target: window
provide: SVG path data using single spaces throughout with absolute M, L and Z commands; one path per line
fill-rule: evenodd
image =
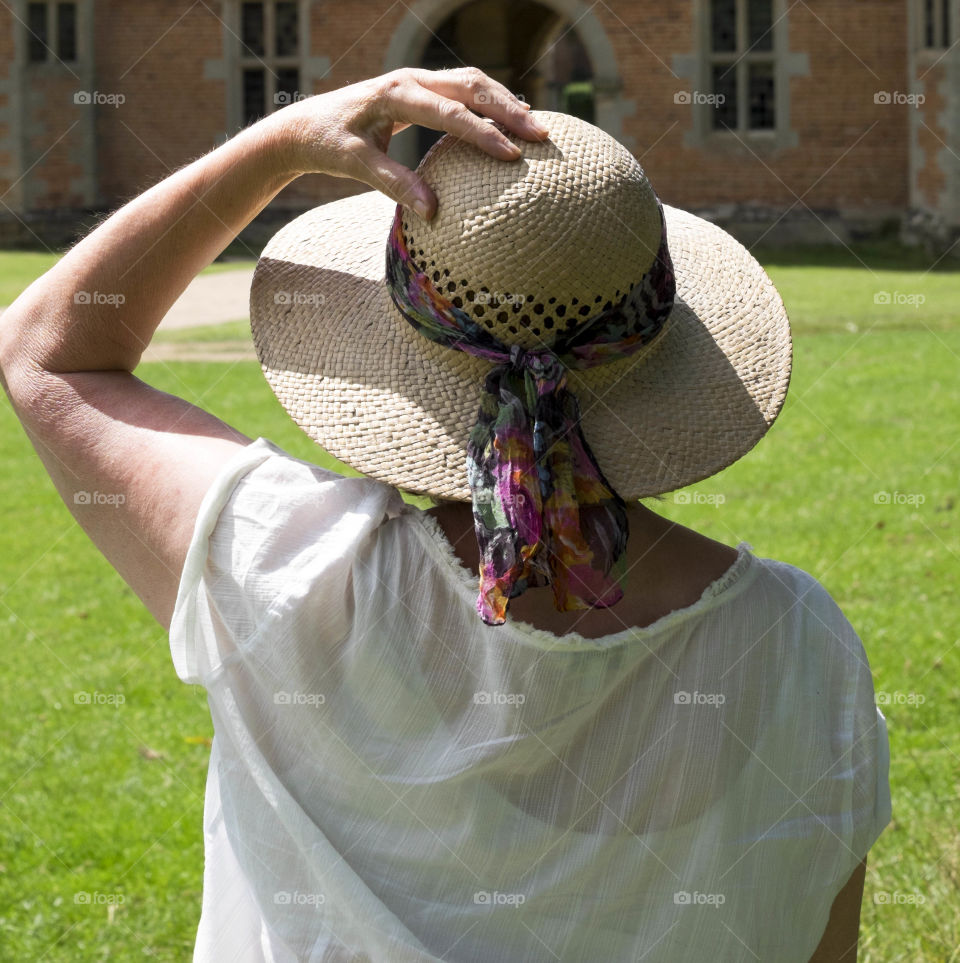
M 63 62 L 71 62 L 77 60 L 77 4 L 73 2 L 32 2 L 27 5 L 26 29 L 27 58 L 30 63 L 41 63 L 57 60 Z
M 275 0 L 272 2 L 244 2 L 240 4 L 240 67 L 241 119 L 244 126 L 249 125 L 270 112 L 292 102 L 300 97 L 299 28 L 298 2 Z
M 921 10 L 921 46 L 926 49 L 946 49 L 951 45 L 950 0 L 920 0 Z
M 710 125 L 713 130 L 730 130 L 742 132 L 775 130 L 777 125 L 775 94 L 775 76 L 773 0 L 709 0 L 708 76 L 712 97 L 705 98 L 704 109 L 710 112 Z

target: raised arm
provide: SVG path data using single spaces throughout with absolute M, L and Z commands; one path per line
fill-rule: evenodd
M 391 136 L 413 122 L 448 131 L 507 161 L 520 155 L 507 138 L 468 109 L 474 105 L 521 136 L 536 140 L 546 135 L 505 88 L 475 69 L 433 72 L 405 69 L 292 104 L 246 129 L 226 143 L 163 180 L 113 214 L 24 292 L 0 319 L 0 379 L 26 431 L 71 513 L 162 625 L 168 627 L 186 552 L 201 499 L 218 471 L 250 439 L 200 408 L 147 386 L 132 374 L 162 317 L 188 284 L 285 186 L 302 173 L 319 172 L 358 179 L 431 217 L 437 200 L 413 172 L 385 156 Z M 109 499 L 78 499 L 78 493 L 97 491 Z

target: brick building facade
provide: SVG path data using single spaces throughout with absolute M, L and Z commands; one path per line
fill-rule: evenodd
M 576 0 L 348 0 L 265 0 L 79 0 L 75 2 L 11 0 L 0 7 L 0 241 L 28 242 L 74 231 L 88 213 L 114 208 L 178 166 L 216 145 L 251 119 L 299 97 L 328 90 L 404 65 L 443 66 L 476 63 L 538 107 L 579 112 L 633 149 L 663 200 L 717 220 L 746 240 L 797 238 L 843 240 L 895 224 L 946 249 L 960 233 L 960 33 L 960 0 L 677 0 L 608 0 L 592 5 Z M 363 188 L 346 180 L 309 175 L 287 188 L 270 206 L 275 217 Z M 411 129 L 396 137 L 391 153 L 413 165 L 430 141 L 430 133 Z

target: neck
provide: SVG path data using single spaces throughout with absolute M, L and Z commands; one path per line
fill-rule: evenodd
M 629 537 L 626 552 L 626 575 L 623 600 L 612 608 L 588 611 L 556 612 L 549 591 L 529 591 L 510 601 L 510 615 L 560 636 L 574 630 L 589 638 L 597 638 L 632 625 L 648 625 L 669 612 L 696 602 L 708 585 L 728 570 L 738 556 L 736 550 L 674 522 L 670 522 L 640 503 L 630 503 L 627 507 Z M 473 522 L 471 506 L 467 503 L 448 502 L 431 510 L 462 563 L 473 572 L 479 572 L 479 552 Z
M 627 515 L 629 527 L 629 537 L 627 549 L 628 564 L 654 555 L 653 549 L 666 541 L 671 531 L 681 527 L 665 519 L 639 502 L 632 502 L 627 504 Z M 480 564 L 471 505 L 465 502 L 445 502 L 429 510 L 430 514 L 437 518 L 461 559 L 472 569 L 476 570 Z

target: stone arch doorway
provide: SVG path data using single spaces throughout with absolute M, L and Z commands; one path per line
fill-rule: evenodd
M 406 65 L 433 68 L 475 64 L 539 109 L 562 110 L 588 119 L 621 140 L 621 118 L 632 106 L 620 98 L 621 83 L 611 43 L 594 15 L 578 0 L 421 0 L 411 6 L 391 38 L 384 64 L 384 71 Z M 389 153 L 413 168 L 439 134 L 422 128 L 413 128 L 395 137 Z

